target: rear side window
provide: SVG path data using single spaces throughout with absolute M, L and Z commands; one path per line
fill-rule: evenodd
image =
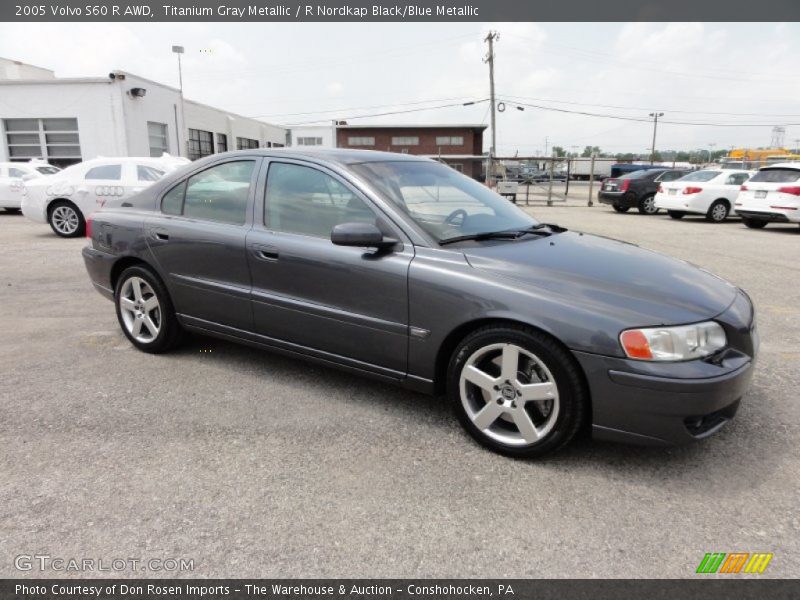
M 162 213 L 174 215 L 178 215 L 182 214 L 184 195 L 186 184 L 185 180 L 173 188 L 163 196 L 161 204 Z
M 9 176 L 11 177 L 18 178 L 22 178 L 26 173 L 22 170 L 17 168 L 11 167 L 9 169 Z
M 187 183 L 182 214 L 187 217 L 232 224 L 244 224 L 246 220 L 246 212 L 251 182 L 256 161 L 249 160 L 224 163 L 210 168 L 189 178 Z
M 88 170 L 85 176 L 85 179 L 90 180 L 121 180 L 121 164 L 111 164 L 109 165 L 105 165 L 94 167 Z
M 164 171 L 159 170 L 149 166 L 143 165 L 137 165 L 137 179 L 140 181 L 145 181 L 152 182 L 157 181 L 164 175 Z
M 632 180 L 644 178 L 652 174 L 649 170 L 639 170 L 631 172 L 626 174 L 619 177 L 618 179 L 628 179 Z
M 755 174 L 750 180 L 752 182 L 779 183 L 790 183 L 800 180 L 800 170 L 788 169 L 765 169 L 767 170 L 762 170 Z

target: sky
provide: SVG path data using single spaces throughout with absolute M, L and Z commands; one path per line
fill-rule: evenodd
M 800 80 L 795 69 L 800 51 L 800 24 L 662 23 L 275 23 L 91 23 L 0 24 L 0 55 L 55 70 L 58 77 L 103 76 L 117 68 L 177 87 L 177 63 L 170 46 L 184 45 L 183 69 L 185 97 L 277 124 L 328 124 L 335 118 L 354 124 L 489 123 L 489 78 L 484 38 L 490 29 L 500 34 L 495 49 L 496 94 L 507 110 L 497 114 L 497 155 L 539 155 L 556 144 L 570 151 L 592 145 L 608 152 L 646 153 L 652 142 L 651 112 L 664 112 L 658 130 L 657 149 L 715 149 L 769 146 L 773 125 L 786 125 L 786 146 L 795 147 L 800 136 Z M 364 118 L 360 116 L 414 110 Z

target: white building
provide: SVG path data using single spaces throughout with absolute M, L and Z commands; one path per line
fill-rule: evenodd
M 285 128 L 242 116 L 186 99 L 182 102 L 179 90 L 123 71 L 116 71 L 102 78 L 56 78 L 52 71 L 0 58 L 0 161 L 42 158 L 57 166 L 64 166 L 99 156 L 160 156 L 165 152 L 195 159 L 222 151 L 260 147 L 280 147 L 286 144 L 288 132 Z
M 336 126 L 332 123 L 331 125 L 313 126 L 292 126 L 290 133 L 289 145 L 302 148 L 312 146 L 316 147 L 329 148 L 336 147 Z

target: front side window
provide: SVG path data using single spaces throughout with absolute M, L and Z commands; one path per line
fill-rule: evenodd
M 120 180 L 122 168 L 120 164 L 110 164 L 108 165 L 103 165 L 91 168 L 86 172 L 85 179 L 90 180 Z
M 9 169 L 9 177 L 16 178 L 22 178 L 26 173 L 22 170 L 17 168 L 11 167 Z
M 537 224 L 536 220 L 508 201 L 474 180 L 459 173 L 449 167 L 439 163 L 423 161 L 389 161 L 385 162 L 369 162 L 353 165 L 352 169 L 377 192 L 404 212 L 435 239 L 440 242 L 463 235 L 510 230 L 524 229 Z
M 232 224 L 245 224 L 250 187 L 255 165 L 254 160 L 229 162 L 214 166 L 190 177 L 187 182 L 182 214 L 187 217 Z
M 164 171 L 145 165 L 137 165 L 137 180 L 142 181 L 152 182 L 157 181 L 164 175 Z
M 747 181 L 750 175 L 746 173 L 737 173 L 731 175 L 726 179 L 725 184 L 728 185 L 741 185 Z
M 337 224 L 353 222 L 376 223 L 376 215 L 361 199 L 338 180 L 314 168 L 288 163 L 271 163 L 268 174 L 265 210 L 265 224 L 272 230 L 325 238 L 329 238 L 332 230 Z

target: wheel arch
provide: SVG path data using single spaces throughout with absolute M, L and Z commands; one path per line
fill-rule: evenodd
M 111 289 L 115 291 L 120 275 L 128 268 L 134 266 L 140 266 L 145 268 L 154 274 L 163 284 L 164 280 L 155 268 L 149 263 L 140 257 L 127 255 L 121 257 L 114 262 L 110 271 L 109 277 Z
M 455 350 L 466 337 L 477 330 L 491 325 L 500 326 L 521 326 L 535 331 L 548 337 L 561 347 L 572 358 L 584 384 L 589 405 L 587 409 L 591 410 L 591 396 L 587 378 L 583 368 L 566 345 L 556 336 L 551 332 L 536 324 L 513 318 L 496 316 L 487 316 L 462 323 L 449 332 L 440 345 L 436 357 L 434 384 L 434 393 L 439 396 L 445 393 L 448 366 Z
M 45 200 L 45 212 L 49 220 L 49 218 L 51 213 L 55 205 L 60 202 L 69 204 L 73 206 L 82 216 L 83 213 L 80 208 L 75 202 L 68 198 L 62 197 L 56 197 Z

